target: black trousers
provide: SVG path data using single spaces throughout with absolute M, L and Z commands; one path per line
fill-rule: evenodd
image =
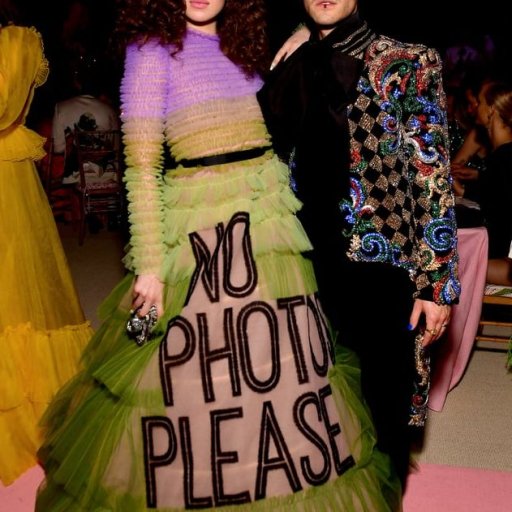
M 344 261 L 342 265 L 316 265 L 319 285 L 319 295 L 326 313 L 333 326 L 338 332 L 338 342 L 352 349 L 360 358 L 362 392 L 372 414 L 377 433 L 377 447 L 390 456 L 404 489 L 409 468 L 409 459 L 413 430 L 417 428 L 408 426 L 411 399 L 413 394 L 415 377 L 414 340 L 416 333 L 408 329 L 409 320 L 413 305 L 413 285 L 405 270 L 381 263 L 357 263 Z

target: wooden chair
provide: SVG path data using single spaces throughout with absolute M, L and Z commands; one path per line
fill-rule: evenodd
M 53 147 L 53 139 L 49 137 L 45 146 L 46 156 L 36 164 L 42 185 L 47 197 L 54 216 L 56 220 L 73 221 L 74 214 L 73 201 L 73 187 L 63 184 L 64 161 L 65 159 L 64 154 L 55 153 Z
M 480 341 L 501 342 L 508 343 L 512 333 L 512 288 L 503 286 L 487 285 L 483 299 L 483 306 L 477 334 L 476 341 Z M 483 333 L 486 327 L 495 327 L 504 334 L 498 333 Z
M 87 220 L 94 215 L 105 218 L 109 215 L 114 215 L 120 219 L 123 213 L 124 201 L 124 192 L 122 182 L 121 136 L 119 130 L 97 131 L 87 131 L 75 130 L 74 135 L 78 161 L 79 181 L 74 187 L 79 199 L 79 244 L 82 245 L 84 240 Z

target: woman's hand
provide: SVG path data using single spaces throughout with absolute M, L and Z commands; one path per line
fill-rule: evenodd
M 163 299 L 164 283 L 161 282 L 155 274 L 144 274 L 137 277 L 133 289 L 133 296 L 132 309 L 142 308 L 138 312 L 138 316 L 143 317 L 148 313 L 152 305 L 155 305 L 157 309 L 157 313 L 159 318 L 163 315 Z
M 310 32 L 308 28 L 304 25 L 300 25 L 285 42 L 278 51 L 275 56 L 270 67 L 270 71 L 281 62 L 287 59 L 291 55 L 304 43 L 308 40 L 310 36 Z

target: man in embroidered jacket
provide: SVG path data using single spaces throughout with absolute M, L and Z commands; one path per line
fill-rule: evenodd
M 363 392 L 373 415 L 379 448 L 390 455 L 405 488 L 409 465 L 410 441 L 414 430 L 410 425 L 423 426 L 428 394 L 428 364 L 416 348 L 416 337 L 423 334 L 422 345 L 426 347 L 443 334 L 449 321 L 451 305 L 457 301 L 460 290 L 457 274 L 456 232 L 450 179 L 445 99 L 441 81 L 441 64 L 438 52 L 422 45 L 405 44 L 373 32 L 359 15 L 356 0 L 303 0 L 313 35 L 288 60 L 278 65 L 258 95 L 277 151 L 291 163 L 296 193 L 303 202 L 301 219 L 314 247 L 311 257 L 315 265 L 320 297 L 333 328 L 338 331 L 338 342 L 352 347 L 360 357 Z

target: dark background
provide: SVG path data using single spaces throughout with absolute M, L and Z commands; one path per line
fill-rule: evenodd
M 470 9 L 467 1 L 457 0 L 430 0 L 426 2 L 416 2 L 412 0 L 359 0 L 359 10 L 376 31 L 404 41 L 422 43 L 437 48 L 443 57 L 446 48 L 464 41 L 476 46 L 480 45 L 485 34 L 492 35 L 500 61 L 503 67 L 508 67 L 511 45 L 507 25 L 508 19 L 497 0 L 488 0 L 480 3 L 478 10 Z M 44 117 L 51 114 L 55 102 L 69 96 L 69 55 L 65 55 L 61 39 L 63 24 L 73 0 L 53 0 L 49 2 L 38 0 L 15 0 L 16 4 L 24 5 L 27 16 L 26 23 L 34 25 L 42 33 L 47 57 L 50 63 L 50 77 L 48 82 L 36 96 L 32 117 Z M 105 68 L 104 77 L 106 92 L 116 102 L 118 95 L 119 80 L 122 69 L 122 59 L 113 51 L 110 41 L 115 13 L 115 0 L 81 0 L 90 8 L 90 17 L 87 26 L 79 35 L 89 55 L 100 56 Z M 269 16 L 269 32 L 272 49 L 274 52 L 303 18 L 302 0 L 267 0 Z
M 430 0 L 426 2 L 416 2 L 412 0 L 359 0 L 359 9 L 378 32 L 412 42 L 422 42 L 441 49 L 462 38 L 475 38 L 482 34 L 489 33 L 499 39 L 501 44 L 507 44 L 506 30 L 509 24 L 508 17 L 501 9 L 507 3 L 496 0 L 487 0 L 480 3 L 478 9 L 470 8 L 467 0 Z M 47 38 L 56 32 L 66 14 L 67 7 L 74 0 L 53 0 L 49 2 L 38 0 L 20 0 L 20 3 L 26 4 L 29 18 L 44 34 Z M 267 0 L 270 22 L 272 39 L 275 44 L 293 29 L 301 18 L 302 12 L 302 0 Z M 93 24 L 96 38 L 100 44 L 110 29 L 115 10 L 115 0 L 83 0 L 90 6 L 93 13 Z
M 441 51 L 461 40 L 474 39 L 478 40 L 483 34 L 491 34 L 500 46 L 509 45 L 510 31 L 507 38 L 506 29 L 510 26 L 509 17 L 504 12 L 497 0 L 488 0 L 479 3 L 478 9 L 472 8 L 467 0 L 432 0 L 421 2 L 410 0 L 359 0 L 359 10 L 376 31 L 405 41 L 422 43 L 435 47 Z M 279 41 L 302 15 L 302 0 L 268 0 L 268 8 L 271 15 L 273 40 Z M 507 4 L 502 2 L 501 6 Z

